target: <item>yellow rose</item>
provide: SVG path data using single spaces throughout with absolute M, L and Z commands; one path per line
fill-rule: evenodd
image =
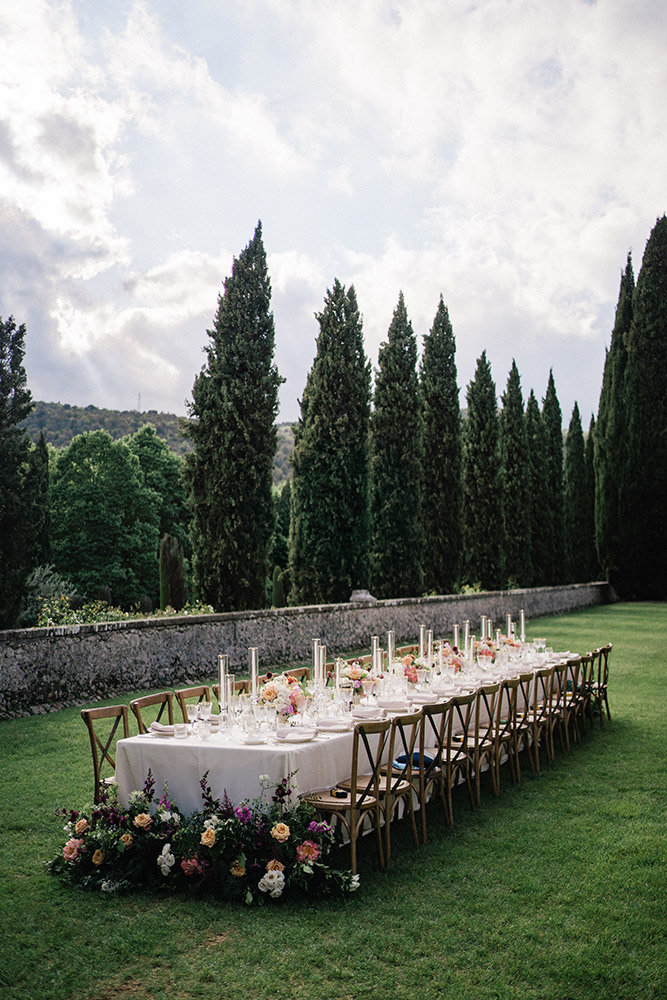
M 283 872 L 285 867 L 278 859 L 272 859 L 267 862 L 266 869 L 268 871 L 274 871 Z
M 75 834 L 79 837 L 89 829 L 88 819 L 82 818 L 76 823 L 75 828 Z
M 139 828 L 146 829 L 151 825 L 152 821 L 151 816 L 145 813 L 141 813 L 136 816 L 133 821 L 134 825 Z
M 101 865 L 104 860 L 104 854 L 98 848 L 94 853 L 92 859 L 92 863 L 97 866 Z
M 246 872 L 246 868 L 237 859 L 232 865 L 230 869 L 231 874 L 236 877 L 243 877 Z
M 133 837 L 131 833 L 127 832 L 121 835 L 120 839 L 125 846 L 126 847 L 130 847 L 133 842 Z
M 273 838 L 280 842 L 285 842 L 290 836 L 290 827 L 284 823 L 280 822 L 273 827 L 270 832 Z
M 214 845 L 216 841 L 216 836 L 214 828 L 206 828 L 202 833 L 200 843 L 202 845 L 210 848 Z
M 350 667 L 349 672 L 348 670 L 348 675 L 351 680 L 360 680 L 362 677 L 362 669 L 355 667 Z

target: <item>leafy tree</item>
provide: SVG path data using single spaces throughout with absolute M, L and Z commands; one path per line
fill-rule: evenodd
M 471 584 L 480 584 L 483 589 L 499 589 L 505 583 L 504 560 L 504 538 L 500 481 L 499 425 L 495 385 L 485 350 L 478 360 L 474 377 L 467 389 L 468 414 L 464 430 L 464 453 L 463 472 L 464 494 L 464 546 L 466 579 Z
M 290 603 L 295 604 L 348 601 L 352 589 L 367 586 L 369 531 L 368 500 L 368 426 L 370 413 L 371 371 L 364 352 L 362 323 L 353 286 L 346 291 L 337 279 L 326 297 L 324 309 L 317 317 L 320 327 L 316 356 L 309 374 L 301 403 L 301 416 L 296 428 L 293 460 L 292 511 L 290 542 Z
M 394 598 L 420 595 L 423 590 L 421 500 L 423 437 L 417 369 L 417 343 L 401 291 L 389 328 L 387 340 L 380 345 L 374 397 L 374 411 L 371 418 L 371 461 L 370 465 L 371 501 L 371 586 L 375 595 L 382 598 Z
M 163 610 L 170 606 L 176 610 L 181 610 L 187 602 L 187 590 L 185 578 L 184 551 L 180 538 L 165 533 L 160 541 L 159 554 L 160 576 L 160 606 Z
M 575 401 L 566 439 L 564 469 L 564 524 L 565 546 L 565 572 L 566 582 L 585 582 L 588 573 L 589 533 L 589 499 L 588 495 L 585 456 L 585 444 L 578 405 Z
M 587 568 L 586 577 L 589 581 L 599 579 L 599 568 L 595 540 L 595 485 L 594 456 L 596 429 L 595 418 L 591 415 L 588 433 L 585 440 L 586 506 L 586 520 L 587 554 L 583 563 Z
M 424 342 L 420 368 L 420 386 L 423 433 L 422 524 L 425 543 L 423 557 L 424 586 L 427 592 L 452 593 L 460 578 L 462 537 L 462 435 L 455 355 L 455 338 L 447 309 L 441 296 L 432 327 Z
M 534 586 L 545 586 L 548 581 L 547 571 L 551 556 L 550 546 L 551 530 L 549 519 L 548 490 L 546 479 L 546 432 L 536 397 L 531 389 L 526 408 L 526 438 L 527 442 L 526 457 L 528 498 L 527 503 L 530 524 L 529 539 Z
M 208 331 L 207 362 L 194 382 L 188 433 L 194 444 L 194 451 L 186 458 L 186 469 L 192 507 L 191 533 L 195 576 L 199 597 L 220 611 L 256 608 L 264 606 L 269 550 L 273 529 L 272 470 L 277 438 L 275 420 L 278 407 L 278 390 L 281 380 L 273 361 L 275 338 L 273 316 L 270 310 L 270 285 L 260 223 L 251 241 L 234 263 L 219 300 L 213 329 Z
M 655 224 L 646 246 L 633 300 L 632 320 L 628 336 L 624 402 L 627 419 L 627 446 L 621 471 L 620 520 L 624 527 L 619 564 L 619 590 L 623 594 L 640 598 L 664 600 L 667 596 L 667 370 L 665 363 L 667 353 L 667 216 L 662 216 Z
M 542 415 L 545 432 L 545 474 L 547 510 L 547 542 L 545 572 L 547 584 L 554 585 L 565 581 L 563 464 L 562 414 L 556 393 L 553 371 L 550 371 L 547 389 L 543 404 Z
M 78 436 L 58 454 L 52 482 L 52 542 L 55 570 L 71 578 L 83 595 L 93 597 L 105 588 L 109 588 L 114 602 L 127 607 L 137 603 L 145 596 L 156 601 L 158 594 L 154 591 L 158 544 L 158 497 L 145 483 L 139 460 L 123 441 L 113 441 L 106 431 L 98 431 Z
M 505 575 L 511 584 L 519 586 L 531 586 L 533 576 L 530 533 L 531 527 L 528 499 L 529 490 L 528 481 L 529 474 L 527 460 L 527 439 L 523 400 L 519 372 L 513 359 L 505 393 L 502 398 L 503 405 L 499 420 L 502 506 L 504 530 Z
M 632 320 L 635 283 L 631 255 L 628 254 L 625 270 L 621 277 L 618 299 L 610 346 L 606 354 L 594 442 L 595 484 L 595 534 L 597 551 L 602 572 L 608 580 L 616 580 L 623 538 L 626 527 L 621 517 L 620 504 L 621 475 L 626 459 L 627 418 L 625 400 L 625 374 L 627 355 L 626 343 Z
M 30 442 L 26 431 L 18 426 L 28 415 L 33 406 L 23 363 L 24 354 L 25 324 L 18 326 L 11 315 L 7 320 L 0 319 L 0 628 L 11 628 L 17 623 L 28 576 L 34 565 L 35 536 L 39 528 L 39 512 L 35 510 L 34 497 L 30 490 L 31 467 L 30 456 Z

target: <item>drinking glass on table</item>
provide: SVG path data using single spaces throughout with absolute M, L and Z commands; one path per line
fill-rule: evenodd
M 199 704 L 199 718 L 204 720 L 208 720 L 210 718 L 212 709 L 212 703 L 209 701 L 201 701 Z
M 186 704 L 186 710 L 191 732 L 194 733 L 195 731 L 195 726 L 198 716 L 198 710 L 199 706 L 196 704 Z

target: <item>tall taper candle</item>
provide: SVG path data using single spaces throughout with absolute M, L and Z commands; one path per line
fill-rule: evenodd
M 419 627 L 419 658 L 423 659 L 425 652 L 426 630 L 426 626 L 422 623 Z
M 481 619 L 480 639 L 482 640 L 486 639 L 487 635 L 487 616 L 483 615 L 482 614 Z
M 506 633 L 508 640 L 511 635 L 511 626 L 512 622 L 511 618 L 511 614 L 508 613 L 506 616 Z
M 459 647 L 460 635 L 459 637 L 460 628 L 458 624 L 453 625 L 453 645 L 460 651 Z
M 319 686 L 325 687 L 327 682 L 326 673 L 326 669 L 327 649 L 326 645 L 320 643 L 319 650 Z
M 219 700 L 220 711 L 224 711 L 227 707 L 227 686 L 226 682 L 228 673 L 229 659 L 228 654 L 219 654 L 218 659 L 218 678 Z
M 526 622 L 524 609 L 520 609 L 520 639 L 522 643 L 525 643 L 526 638 L 525 627 Z
M 470 628 L 470 621 L 465 619 L 464 626 L 464 658 L 468 659 L 469 655 Z
M 395 658 L 395 634 L 394 630 L 389 630 L 387 633 L 387 647 L 388 665 L 388 669 L 391 670 L 393 662 Z
M 495 636 L 496 645 L 498 649 L 500 649 L 501 641 L 501 631 L 500 629 L 496 629 Z
M 433 658 L 433 630 L 429 629 L 427 632 L 427 660 L 430 666 Z
M 312 663 L 311 676 L 314 683 L 317 683 L 319 672 L 320 659 L 319 656 L 319 649 L 320 641 L 318 637 L 312 640 Z
M 249 647 L 248 654 L 249 670 L 251 685 L 251 695 L 253 699 L 257 697 L 258 689 L 258 647 Z

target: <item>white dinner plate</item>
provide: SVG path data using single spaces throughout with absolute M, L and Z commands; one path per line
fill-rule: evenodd
M 297 731 L 293 731 L 284 735 L 279 735 L 276 737 L 279 742 L 286 743 L 296 743 L 312 741 L 317 735 L 317 730 L 309 730 L 302 733 Z
M 324 723 L 320 721 L 318 725 L 319 730 L 326 732 L 343 732 L 350 731 L 351 727 L 349 722 L 342 720 L 344 721 L 336 722 Z

